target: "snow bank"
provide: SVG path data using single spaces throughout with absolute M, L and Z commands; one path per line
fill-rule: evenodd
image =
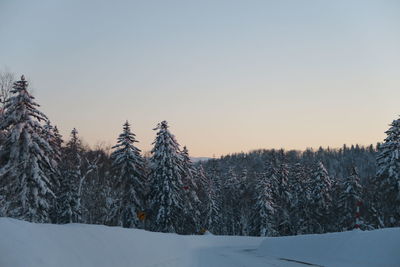
M 0 267 L 25 267 L 46 266 L 53 267 L 94 266 L 98 267 L 139 266 L 157 266 L 157 264 L 170 264 L 168 266 L 187 266 L 187 248 L 178 235 L 154 233 L 141 230 L 95 225 L 73 224 L 63 225 L 41 224 L 35 224 L 7 218 L 0 218 Z
M 370 231 L 362 231 L 358 230 L 338 233 L 307 235 L 273 238 L 267 238 L 263 242 L 258 250 L 258 254 L 272 256 L 278 258 L 282 258 L 300 261 L 326 266 L 339 266 L 343 267 L 348 266 L 358 266 L 362 267 L 373 266 L 379 267 L 400 266 L 400 228 L 385 229 Z
M 174 267 L 234 267 L 239 262 L 252 262 L 253 255 L 244 255 L 236 252 L 250 247 L 254 251 L 260 244 L 263 239 L 251 237 L 229 237 L 209 235 L 205 236 L 182 236 L 174 234 L 157 233 L 141 230 L 97 225 L 75 224 L 58 225 L 46 224 L 36 224 L 8 218 L 0 218 L 0 267 L 62 267 L 66 266 L 71 267 L 122 267 L 126 266 L 133 267 L 167 266 Z M 262 267 L 267 266 L 264 261 Z

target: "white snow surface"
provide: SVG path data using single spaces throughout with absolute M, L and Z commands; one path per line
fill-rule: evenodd
M 310 266 L 295 261 L 300 261 L 322 266 L 352 266 L 357 267 L 380 266 L 400 266 L 400 228 L 385 229 L 365 232 L 357 231 L 327 234 L 269 238 L 251 237 L 217 236 L 213 235 L 197 236 L 182 236 L 174 234 L 155 233 L 141 230 L 95 225 L 75 224 L 59 225 L 30 223 L 8 218 L 0 218 L 0 267 L 34 267 L 38 266 L 45 267 L 81 266 L 90 267 L 146 266 L 225 267 L 248 266 L 260 267 L 277 266 Z
M 339 266 L 344 267 L 358 266 L 362 267 L 375 266 L 379 267 L 390 266 L 400 266 L 400 228 L 389 228 L 371 231 L 365 231 L 357 230 L 338 233 L 319 234 L 296 236 L 273 238 L 269 238 L 262 243 L 258 250 L 259 255 L 267 255 L 278 258 L 294 259 L 323 266 Z

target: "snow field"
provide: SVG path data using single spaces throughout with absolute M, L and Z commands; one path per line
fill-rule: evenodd
M 211 267 L 225 267 L 248 266 L 256 267 L 281 266 L 308 266 L 298 263 L 281 259 L 295 260 L 325 266 L 353 266 L 357 267 L 380 266 L 400 266 L 400 228 L 384 229 L 367 232 L 357 231 L 327 234 L 269 238 L 253 237 L 218 236 L 211 235 L 199 236 L 182 236 L 174 234 L 157 233 L 134 229 L 129 229 L 96 225 L 74 224 L 61 225 L 43 224 L 35 224 L 8 218 L 0 218 L 0 267 L 55 267 L 73 267 L 77 266 L 94 267 L 142 266 Z

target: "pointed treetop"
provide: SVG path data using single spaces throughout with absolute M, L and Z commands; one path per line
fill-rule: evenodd
M 124 133 L 129 133 L 130 135 L 130 125 L 127 119 L 126 121 L 123 125 L 123 129 Z
M 14 82 L 13 89 L 15 90 L 14 93 L 16 93 L 20 90 L 26 90 L 28 86 L 28 82 L 25 80 L 25 76 L 23 75 L 22 74 L 20 81 L 18 81 Z
M 76 128 L 72 128 L 74 129 L 72 130 L 70 135 L 71 139 L 70 142 L 75 143 L 76 143 L 80 142 L 78 136 L 78 130 Z
M 76 128 L 73 128 L 72 132 L 71 130 L 71 135 L 74 136 L 75 136 L 79 133 L 78 132 Z
M 156 128 L 152 129 L 155 130 L 165 130 L 169 128 L 168 123 L 166 120 L 163 121 L 157 124 Z
M 160 128 L 165 129 L 169 127 L 168 124 L 169 123 L 165 120 L 160 123 Z
M 184 146 L 182 152 L 181 150 L 182 156 L 184 161 L 190 164 L 192 164 L 192 161 L 189 155 L 189 151 L 186 146 Z
M 400 138 L 400 118 L 399 118 L 395 120 L 390 124 L 390 128 L 385 132 L 387 135 L 387 136 L 384 141 L 387 142 L 399 142 Z

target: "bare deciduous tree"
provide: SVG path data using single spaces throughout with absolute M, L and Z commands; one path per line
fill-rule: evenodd
M 0 108 L 2 113 L 2 111 L 4 106 L 7 99 L 9 98 L 12 87 L 15 80 L 15 74 L 6 70 L 4 71 L 0 71 L 0 99 L 1 106 Z

